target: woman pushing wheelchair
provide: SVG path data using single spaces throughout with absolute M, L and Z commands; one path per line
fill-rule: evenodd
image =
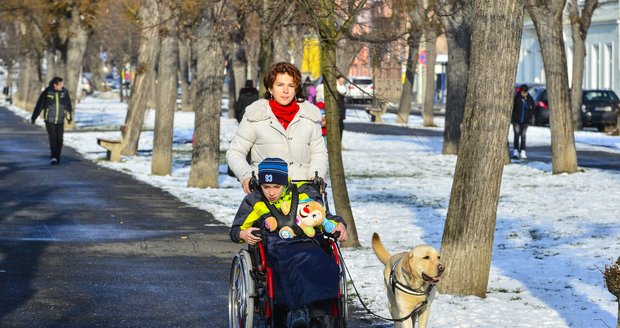
M 322 178 L 327 174 L 327 151 L 321 131 L 321 114 L 318 108 L 305 100 L 301 86 L 301 72 L 291 63 L 280 62 L 270 67 L 263 80 L 266 91 L 263 98 L 248 106 L 226 154 L 229 167 L 241 182 L 246 195 L 233 222 L 230 232 L 231 239 L 236 242 L 244 242 L 250 245 L 265 243 L 267 260 L 274 273 L 273 277 L 276 306 L 289 315 L 277 317 L 277 327 L 299 327 L 307 327 L 315 313 L 326 312 L 331 300 L 338 297 L 339 268 L 328 254 L 324 252 L 320 233 L 315 236 L 309 236 L 292 222 L 292 213 L 296 213 L 298 203 L 308 200 L 321 200 L 321 195 L 308 183 L 300 182 L 314 179 L 316 174 Z M 340 217 L 330 217 L 332 233 L 341 241 L 346 240 L 346 225 Z M 259 187 L 253 190 L 250 186 L 252 175 L 258 168 Z M 275 218 L 276 223 L 270 220 L 267 228 L 264 220 L 270 217 Z M 282 211 L 282 204 L 289 207 L 286 216 Z M 262 236 L 256 232 L 262 229 L 266 232 Z M 246 158 L 249 153 L 251 160 L 249 164 Z M 285 226 L 293 230 L 281 229 Z M 316 229 L 322 231 L 323 227 Z M 290 238 L 279 237 L 294 236 Z

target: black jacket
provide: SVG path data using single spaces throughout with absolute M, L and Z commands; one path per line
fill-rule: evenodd
M 245 87 L 239 90 L 239 96 L 235 105 L 235 116 L 238 122 L 241 122 L 243 116 L 245 112 L 246 107 L 254 102 L 259 99 L 259 91 L 255 88 L 245 88 Z
M 514 124 L 529 124 L 531 121 L 534 114 L 535 103 L 532 97 L 528 93 L 525 99 L 519 93 L 515 95 L 513 105 L 512 118 L 511 122 Z
M 60 91 L 55 91 L 53 87 L 48 87 L 41 93 L 33 112 L 31 119 L 33 123 L 42 111 L 44 112 L 44 118 L 45 122 L 55 124 L 63 124 L 65 119 L 72 121 L 72 109 L 71 100 L 68 91 L 64 88 Z

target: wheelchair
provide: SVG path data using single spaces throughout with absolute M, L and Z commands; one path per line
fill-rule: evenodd
M 272 270 L 267 262 L 266 253 L 267 249 L 264 237 L 263 241 L 240 250 L 232 260 L 229 282 L 228 298 L 229 322 L 229 327 L 236 328 L 264 327 L 275 328 L 282 327 L 281 320 L 282 316 L 287 316 L 285 312 L 278 308 L 275 296 Z M 339 268 L 339 283 L 338 298 L 331 303 L 331 313 L 326 314 L 332 316 L 333 327 L 340 328 L 347 328 L 348 306 L 346 271 L 344 264 L 341 260 L 341 253 L 335 236 L 324 234 L 323 248 L 334 260 Z

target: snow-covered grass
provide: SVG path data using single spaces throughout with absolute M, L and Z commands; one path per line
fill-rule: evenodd
M 601 271 L 620 255 L 620 229 L 616 207 L 620 198 L 620 176 L 619 172 L 585 168 L 574 174 L 551 175 L 551 163 L 532 162 L 523 165 L 511 164 L 504 168 L 487 299 L 439 295 L 432 306 L 430 328 L 476 327 L 615 327 L 618 302 L 606 289 Z M 351 203 L 362 247 L 354 250 L 344 249 L 344 255 L 352 277 L 364 300 L 375 312 L 388 317 L 382 277 L 382 266 L 370 249 L 370 238 L 373 232 L 379 232 L 387 249 L 393 252 L 405 251 L 418 244 L 428 244 L 440 248 L 456 157 L 441 155 L 441 137 L 369 135 L 345 131 L 343 157 Z M 174 148 L 175 154 L 172 176 L 151 176 L 150 160 L 153 132 L 142 132 L 138 156 L 124 157 L 120 163 L 105 162 L 105 150 L 96 144 L 96 137 L 119 137 L 118 127 L 124 122 L 126 105 L 115 100 L 89 97 L 77 106 L 76 120 L 79 131 L 65 133 L 65 143 L 99 164 L 126 173 L 170 192 L 188 204 L 207 210 L 226 225 L 230 224 L 243 195 L 239 183 L 225 174 L 225 163 L 220 166 L 219 189 L 186 188 L 190 168 L 193 113 L 177 112 L 175 117 Z M 577 148 L 620 152 L 620 138 L 592 131 L 575 132 Z M 237 127 L 236 120 L 221 116 L 221 151 L 225 151 Z M 550 137 L 548 128 L 531 127 L 528 131 L 528 145 L 550 145 Z M 347 122 L 369 121 L 365 111 L 348 110 Z M 152 129 L 155 113 L 148 111 L 145 126 Z M 421 119 L 413 116 L 408 126 L 422 128 Z M 394 115 L 386 114 L 383 120 L 389 124 L 396 124 Z M 16 113 L 28 117 L 29 113 L 10 107 Z M 436 122 L 441 130 L 444 119 L 437 117 Z M 228 108 L 225 100 L 221 107 Z

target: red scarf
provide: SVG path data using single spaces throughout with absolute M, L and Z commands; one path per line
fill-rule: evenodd
M 269 100 L 269 105 L 272 111 L 280 123 L 286 129 L 295 116 L 299 110 L 299 106 L 295 98 L 288 106 L 284 106 L 273 100 Z

